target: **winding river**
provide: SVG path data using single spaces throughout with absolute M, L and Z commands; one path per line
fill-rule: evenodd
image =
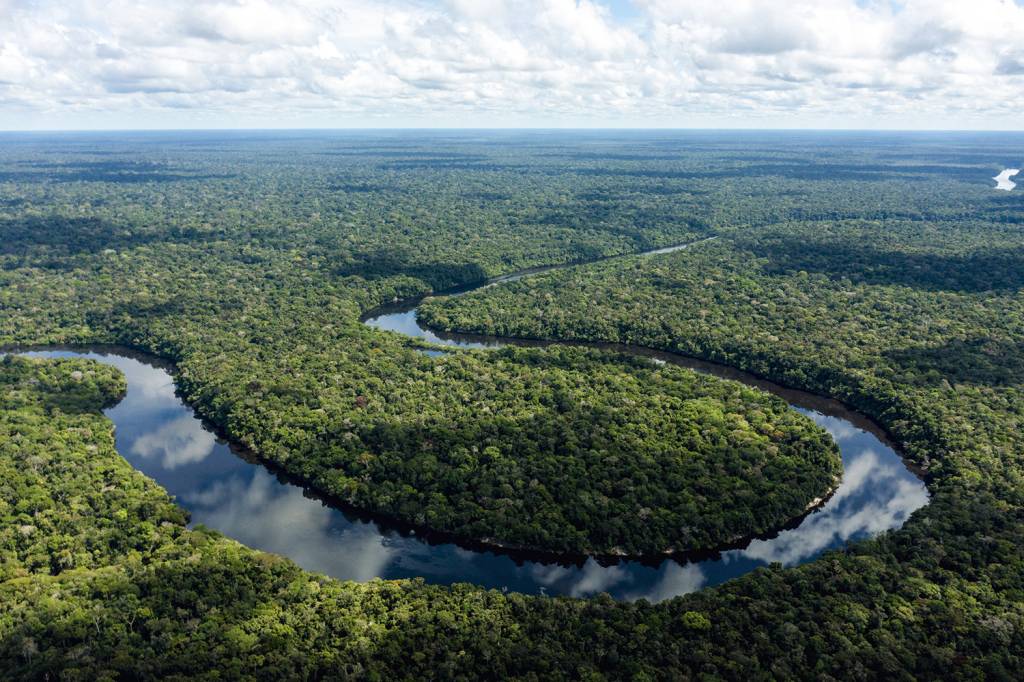
M 117 450 L 134 466 L 164 487 L 191 513 L 191 523 L 208 526 L 249 546 L 289 557 L 307 569 L 350 580 L 421 577 L 432 584 L 467 582 L 490 588 L 534 594 L 585 596 L 606 592 L 618 599 L 644 598 L 657 601 L 711 586 L 776 561 L 788 567 L 812 560 L 826 550 L 902 525 L 913 511 L 928 503 L 928 494 L 922 481 L 908 469 L 880 429 L 861 416 L 833 401 L 775 385 L 729 368 L 644 349 L 609 346 L 745 383 L 779 395 L 830 432 L 841 450 L 845 475 L 839 488 L 824 504 L 772 537 L 752 539 L 743 546 L 703 555 L 644 561 L 599 562 L 593 558 L 556 562 L 543 557 L 454 544 L 348 510 L 341 510 L 220 440 L 176 394 L 170 368 L 156 359 L 118 348 L 28 351 L 26 355 L 49 357 L 87 357 L 118 367 L 128 379 L 126 398 L 104 412 L 114 423 Z M 365 323 L 450 348 L 426 349 L 427 353 L 457 352 L 457 348 L 487 348 L 509 343 L 540 346 L 544 343 L 437 333 L 420 327 L 416 320 L 417 301 L 374 311 Z M 491 286 L 530 274 L 519 273 L 473 287 Z

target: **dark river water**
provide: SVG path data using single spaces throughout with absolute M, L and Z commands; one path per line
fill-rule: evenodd
M 127 396 L 104 413 L 116 424 L 116 448 L 132 465 L 167 489 L 192 516 L 192 524 L 203 524 L 254 548 L 285 555 L 307 569 L 343 579 L 401 578 L 420 577 L 431 583 L 469 582 L 485 587 L 535 594 L 586 596 L 606 592 L 619 599 L 645 598 L 656 601 L 714 585 L 775 561 L 788 567 L 812 560 L 826 550 L 902 525 L 911 513 L 929 501 L 925 485 L 907 467 L 877 427 L 835 402 L 773 385 L 728 368 L 643 349 L 627 349 L 651 357 L 653 362 L 671 362 L 740 381 L 777 394 L 830 432 L 841 450 L 844 472 L 840 487 L 823 505 L 771 538 L 752 539 L 746 546 L 699 557 L 638 561 L 600 562 L 592 558 L 559 563 L 523 554 L 502 553 L 432 540 L 410 531 L 334 508 L 220 441 L 176 394 L 172 376 L 154 360 L 116 349 L 32 351 L 24 354 L 48 357 L 88 357 L 118 367 L 128 379 Z M 366 324 L 449 346 L 492 347 L 502 342 L 484 337 L 436 334 L 417 325 L 414 303 L 378 312 Z

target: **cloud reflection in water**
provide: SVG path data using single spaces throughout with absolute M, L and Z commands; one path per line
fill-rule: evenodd
M 630 583 L 633 579 L 625 564 L 602 566 L 592 558 L 588 558 L 582 568 L 554 565 L 535 564 L 530 568 L 531 577 L 545 589 L 557 587 L 557 592 L 575 597 L 584 597 L 611 591 Z
M 694 563 L 683 565 L 672 562 L 666 564 L 660 580 L 650 589 L 645 592 L 628 595 L 630 599 L 644 598 L 653 603 L 697 591 L 706 585 L 707 579 L 700 565 Z
M 213 452 L 215 441 L 214 435 L 205 429 L 193 416 L 185 414 L 165 424 L 160 427 L 137 438 L 130 447 L 131 452 L 144 458 L 161 459 L 162 466 L 167 469 L 174 469 L 187 464 L 200 462 Z
M 855 538 L 878 533 L 902 524 L 913 511 L 927 503 L 927 495 L 922 488 L 902 479 L 898 469 L 880 464 L 877 454 L 870 450 L 862 452 L 846 470 L 843 483 L 825 508 L 811 515 L 796 529 L 782 532 L 777 538 L 770 540 L 755 540 L 741 554 L 745 557 L 759 560 L 765 563 L 778 562 L 788 566 L 795 565 L 831 547 Z M 873 495 L 870 501 L 857 504 L 868 486 L 875 491 L 886 491 L 885 495 Z
M 468 582 L 490 588 L 581 597 L 607 592 L 618 598 L 659 601 L 715 585 L 772 562 L 792 566 L 812 559 L 825 550 L 898 526 L 929 499 L 923 484 L 908 471 L 895 452 L 873 435 L 840 418 L 800 409 L 831 433 L 841 449 L 844 466 L 842 485 L 822 509 L 811 514 L 795 529 L 780 532 L 775 539 L 752 541 L 746 549 L 726 551 L 718 559 L 682 565 L 669 560 L 655 566 L 629 561 L 605 567 L 591 558 L 578 567 L 535 562 L 486 551 L 475 551 L 452 544 L 430 544 L 416 534 L 404 535 L 369 522 L 349 519 L 342 513 L 305 494 L 301 488 L 281 482 L 265 468 L 237 457 L 214 437 L 176 396 L 170 377 L 162 370 L 125 356 L 86 354 L 124 370 L 129 384 L 128 396 L 106 413 L 116 424 L 118 450 L 136 466 L 165 486 L 192 514 L 192 519 L 252 547 L 288 556 L 303 567 L 344 579 L 401 578 L 420 576 L 432 583 Z M 34 355 L 68 356 L 76 353 L 61 351 Z
M 318 501 L 305 497 L 301 488 L 282 484 L 266 470 L 256 468 L 248 482 L 241 475 L 219 481 L 201 491 L 182 496 L 193 513 L 193 521 L 215 529 L 245 544 L 287 556 L 306 569 L 330 574 L 338 578 L 365 581 L 383 575 L 385 566 L 393 559 L 394 550 L 384 544 L 384 539 L 373 524 L 336 524 L 341 515 Z
M 643 597 L 654 602 L 688 593 L 742 574 L 754 568 L 776 562 L 789 566 L 801 564 L 830 549 L 842 546 L 848 542 L 901 526 L 913 511 L 927 504 L 928 494 L 922 483 L 911 474 L 894 453 L 872 435 L 842 420 L 807 410 L 800 410 L 829 432 L 841 447 L 844 469 L 843 478 L 838 489 L 822 508 L 808 515 L 797 528 L 782 531 L 774 538 L 763 540 L 755 539 L 744 549 L 723 552 L 720 559 L 684 565 L 668 563 L 663 566 L 660 578 L 648 591 L 630 596 Z

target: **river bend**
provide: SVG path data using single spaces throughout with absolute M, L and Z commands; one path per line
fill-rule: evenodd
M 285 555 L 307 569 L 343 579 L 360 580 L 423 577 L 427 582 L 441 584 L 467 582 L 486 587 L 532 594 L 588 596 L 606 591 L 615 598 L 661 600 L 714 585 L 775 561 L 790 567 L 811 560 L 825 551 L 902 525 L 913 511 L 928 503 L 928 494 L 922 481 L 909 470 L 882 432 L 867 419 L 830 400 L 780 387 L 728 368 L 645 349 L 612 347 L 747 383 L 778 395 L 830 432 L 840 448 L 844 470 L 841 486 L 822 506 L 772 537 L 753 539 L 744 546 L 686 559 L 600 562 L 592 558 L 558 562 L 534 555 L 502 552 L 441 541 L 412 530 L 335 507 L 220 440 L 176 394 L 172 375 L 160 361 L 118 348 L 29 351 L 26 355 L 49 357 L 88 357 L 117 367 L 127 376 L 128 392 L 120 403 L 104 412 L 115 424 L 116 447 L 123 457 L 170 492 L 191 515 L 191 523 L 205 525 L 254 548 Z M 536 342 L 436 333 L 419 326 L 416 320 L 416 301 L 374 311 L 365 321 L 370 327 L 397 332 L 452 349 L 428 349 L 430 354 L 514 343 L 537 346 Z M 530 274 L 519 273 L 473 287 L 491 286 Z

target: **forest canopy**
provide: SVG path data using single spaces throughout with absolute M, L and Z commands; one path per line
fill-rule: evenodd
M 215 669 L 229 676 L 620 678 L 771 677 L 813 679 L 963 676 L 1012 679 L 1024 650 L 1021 391 L 1020 192 L 994 193 L 990 177 L 1024 158 L 1020 135 L 601 133 L 472 136 L 383 133 L 368 137 L 323 134 L 239 137 L 7 136 L 0 150 L 0 339 L 4 344 L 121 343 L 174 361 L 183 396 L 230 437 L 320 487 L 425 525 L 460 525 L 479 504 L 481 525 L 564 547 L 642 547 L 647 529 L 604 524 L 602 494 L 627 513 L 648 496 L 681 515 L 696 490 L 669 487 L 645 455 L 672 455 L 673 442 L 643 432 L 648 420 L 683 440 L 697 422 L 698 481 L 713 459 L 766 465 L 765 495 L 788 473 L 833 475 L 834 451 L 820 431 L 776 401 L 733 385 L 602 353 L 555 349 L 428 357 L 407 339 L 365 328 L 358 317 L 383 303 L 534 266 L 587 261 L 718 235 L 698 248 L 661 256 L 592 263 L 425 305 L 422 318 L 437 327 L 549 338 L 624 341 L 710 359 L 843 401 L 876 420 L 927 474 L 932 499 L 901 528 L 793 569 L 760 569 L 721 586 L 658 604 L 535 598 L 413 582 L 341 583 L 305 573 L 286 560 L 255 553 L 204 529 L 186 530 L 180 509 L 118 457 L 100 408 L 121 391 L 118 377 L 95 365 L 8 361 L 3 366 L 5 448 L 0 645 L 8 678 L 187 675 Z M 560 458 L 570 433 L 574 467 L 596 457 L 602 477 L 548 475 L 554 490 L 590 494 L 583 537 L 567 516 L 557 539 L 545 538 L 494 500 L 522 499 L 515 484 Z M 424 498 L 418 490 L 462 489 L 462 464 L 488 472 L 473 500 Z M 572 513 L 586 496 L 557 500 L 550 490 L 536 504 Z M 828 482 L 808 479 L 797 486 L 804 503 Z M 739 490 L 716 468 L 708 490 Z M 601 488 L 627 479 L 633 487 L 615 498 Z M 705 539 L 751 522 L 705 528 Z M 387 488 L 385 472 L 398 472 L 404 484 Z M 643 412 L 621 410 L 620 397 L 636 401 Z M 630 454 L 611 462 L 601 448 Z M 728 502 L 744 514 L 741 493 Z

